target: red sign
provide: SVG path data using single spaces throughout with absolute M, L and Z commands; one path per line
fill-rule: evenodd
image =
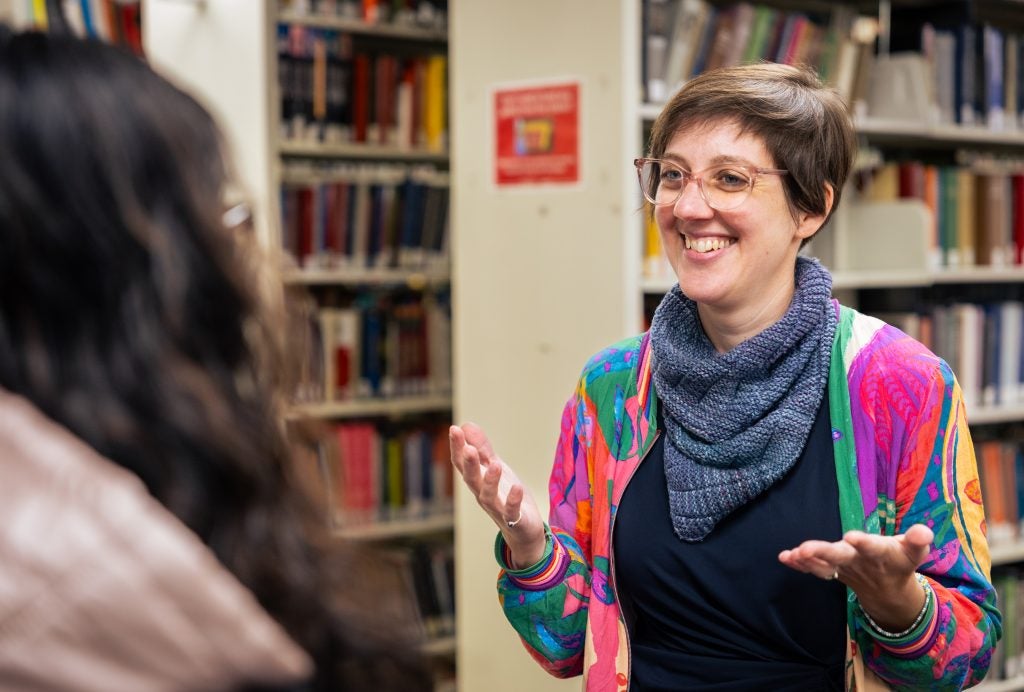
M 555 184 L 578 183 L 580 179 L 579 150 L 579 83 L 565 83 L 546 85 L 497 89 L 494 94 L 496 149 L 495 181 L 500 186 L 527 184 Z

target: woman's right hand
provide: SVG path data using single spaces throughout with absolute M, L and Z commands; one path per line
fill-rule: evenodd
M 450 427 L 449 434 L 452 463 L 479 504 L 499 528 L 511 552 L 513 567 L 521 569 L 537 563 L 543 556 L 546 546 L 544 522 L 538 507 L 510 467 L 495 453 L 485 432 L 472 422 Z

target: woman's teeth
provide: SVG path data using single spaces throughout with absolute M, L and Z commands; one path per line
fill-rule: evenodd
M 732 244 L 736 241 L 731 238 L 706 238 L 692 239 L 688 236 L 684 236 L 686 249 L 694 250 L 700 253 L 704 253 L 725 248 Z

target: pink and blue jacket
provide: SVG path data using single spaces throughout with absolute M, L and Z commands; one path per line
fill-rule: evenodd
M 872 635 L 850 591 L 848 600 L 847 689 L 868 688 L 864 675 L 899 690 L 955 690 L 978 683 L 986 673 L 1002 627 L 993 586 L 976 462 L 959 386 L 946 363 L 894 327 L 834 303 L 840 317 L 832 353 L 828 391 L 843 528 L 894 536 L 916 522 L 928 525 L 936 534 L 930 555 L 919 569 L 934 590 L 936 608 L 919 626 L 898 641 L 880 641 Z M 629 687 L 629 637 L 616 592 L 612 535 L 617 507 L 628 481 L 655 441 L 657 400 L 652 390 L 650 337 L 646 334 L 629 338 L 597 354 L 588 362 L 564 411 L 550 486 L 549 548 L 537 566 L 512 571 L 500 534 L 495 553 L 503 567 L 498 583 L 499 598 L 506 616 L 533 657 L 558 678 L 583 675 L 587 691 L 619 691 Z

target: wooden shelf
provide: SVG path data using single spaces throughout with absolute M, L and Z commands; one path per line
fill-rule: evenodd
M 909 287 L 922 287 L 932 285 L 935 274 L 926 270 L 864 270 L 860 271 L 837 271 L 833 273 L 833 290 L 870 288 Z
M 420 536 L 451 531 L 454 526 L 454 518 L 452 514 L 448 513 L 417 518 L 368 523 L 364 524 L 342 527 L 335 530 L 336 535 L 351 540 L 383 540 L 415 536 Z
M 1018 562 L 1024 561 L 1024 540 L 1019 540 L 1014 542 L 990 545 L 990 553 L 993 566 L 1011 564 Z
M 437 637 L 426 640 L 419 649 L 427 656 L 449 656 L 454 655 L 456 648 L 456 638 L 452 635 L 447 636 Z
M 430 286 L 439 286 L 447 284 L 451 278 L 448 271 L 392 269 L 294 269 L 283 272 L 284 283 L 293 285 L 396 286 L 404 286 L 418 290 Z
M 947 269 L 933 274 L 932 281 L 937 284 L 964 283 L 1007 283 L 1024 282 L 1024 266 L 1010 266 L 1008 267 L 968 267 L 956 269 Z
M 838 270 L 833 273 L 833 290 L 904 287 L 926 287 L 945 284 L 1024 283 L 1024 267 L 1020 266 L 1010 267 L 968 267 L 956 269 L 928 270 L 880 270 L 846 271 Z M 642 278 L 641 287 L 644 293 L 664 293 L 677 283 L 675 277 Z
M 1019 692 L 1024 691 L 1024 677 L 1019 676 L 1012 679 L 1002 680 L 984 681 L 974 688 L 976 692 Z
M 277 19 L 279 23 L 293 24 L 325 29 L 336 30 L 352 34 L 394 39 L 421 41 L 433 43 L 447 43 L 447 32 L 443 30 L 410 25 L 378 23 L 374 24 L 357 19 L 317 14 L 302 14 L 291 12 L 280 12 Z
M 369 143 L 328 143 L 312 141 L 290 140 L 280 140 L 278 144 L 279 155 L 286 156 L 328 158 L 385 160 L 398 161 L 415 161 L 444 163 L 448 161 L 448 152 L 423 149 L 415 149 Z
M 992 267 L 977 266 L 960 268 L 947 268 L 936 270 L 836 271 L 833 275 L 833 287 L 839 289 L 902 287 L 925 287 L 943 284 L 971 283 L 975 284 L 990 283 L 1024 283 L 1024 267 L 1019 266 L 1003 267 Z
M 651 103 L 641 103 L 638 108 L 638 115 L 642 121 L 653 122 L 660 113 L 664 106 L 664 104 Z
M 951 144 L 976 144 L 988 146 L 997 146 L 1020 147 L 1024 146 L 1024 132 L 1011 130 L 1003 131 L 992 130 L 982 126 L 924 125 L 917 121 L 869 118 L 855 119 L 855 126 L 858 133 L 866 136 L 870 139 L 897 139 L 902 143 L 931 143 L 944 146 Z
M 359 399 L 301 404 L 294 406 L 294 414 L 289 417 L 305 416 L 328 419 L 360 418 L 385 416 L 394 417 L 414 414 L 451 411 L 452 399 L 447 395 L 436 395 L 434 396 L 416 396 L 370 399 Z
M 1024 421 L 1024 405 L 1015 405 L 1011 406 L 980 406 L 972 408 L 968 410 L 968 420 L 971 425 L 1005 423 L 1009 422 Z
M 925 271 L 838 271 L 833 274 L 833 290 L 859 289 L 866 288 L 916 287 L 923 287 L 939 283 L 934 273 Z M 677 282 L 675 277 L 659 277 L 655 278 L 644 278 L 641 283 L 642 291 L 647 294 L 659 294 L 664 293 L 671 289 Z M 1017 280 L 1024 281 L 1024 272 Z
M 902 143 L 929 143 L 945 146 L 952 144 L 974 144 L 990 146 L 1024 147 L 1024 130 L 992 130 L 982 126 L 935 125 L 923 126 L 917 121 L 871 118 L 857 118 L 854 123 L 857 133 L 865 136 L 869 139 L 886 140 L 898 139 Z M 637 108 L 638 117 L 645 122 L 653 122 L 666 104 L 654 103 L 641 103 Z

